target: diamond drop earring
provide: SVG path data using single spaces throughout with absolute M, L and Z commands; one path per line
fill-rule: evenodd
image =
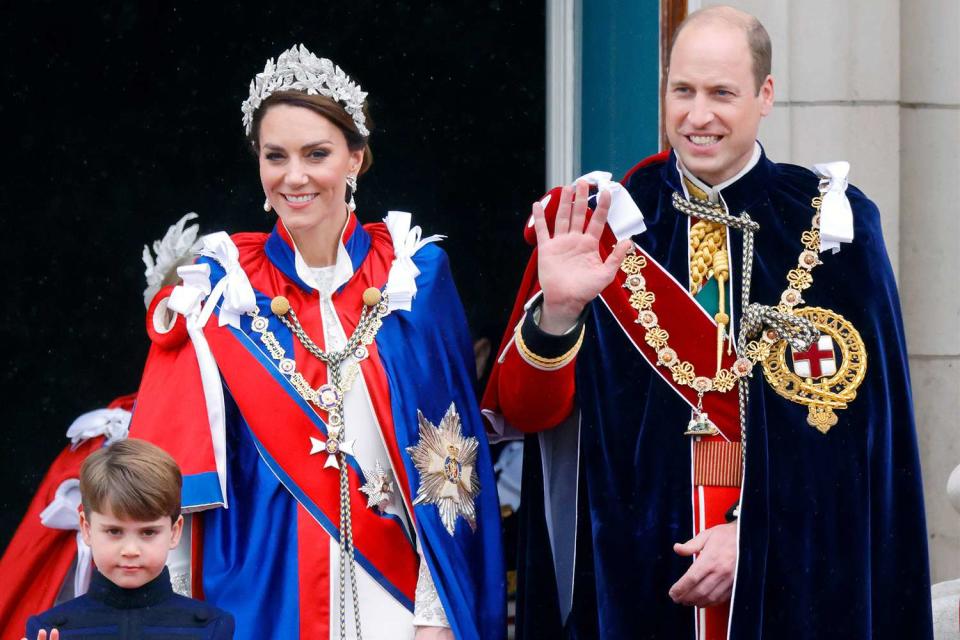
M 348 192 L 347 194 L 349 198 L 347 203 L 350 211 L 354 211 L 356 209 L 356 205 L 354 197 L 357 191 L 357 179 L 356 175 L 348 174 L 345 179 L 347 184 Z

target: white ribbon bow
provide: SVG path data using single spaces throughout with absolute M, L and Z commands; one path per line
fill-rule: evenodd
M 129 426 L 132 413 L 119 407 L 112 409 L 99 409 L 85 413 L 75 419 L 66 432 L 66 436 L 71 439 L 73 450 L 84 441 L 102 435 L 106 436 L 105 445 L 109 445 L 116 441 L 125 439 L 129 432 Z
M 601 171 L 594 171 L 583 175 L 577 180 L 586 180 L 589 184 L 598 186 L 599 191 L 606 191 L 610 193 L 611 199 L 607 221 L 616 238 L 619 240 L 643 233 L 646 229 L 642 213 L 639 209 L 627 190 L 623 185 L 612 179 L 612 173 Z
M 256 298 L 252 287 L 238 260 L 239 251 L 228 234 L 222 231 L 204 236 L 201 240 L 203 244 L 199 254 L 215 259 L 223 268 L 226 273 L 213 288 L 198 321 L 201 327 L 205 325 L 211 314 L 214 307 L 222 297 L 219 316 L 219 326 L 229 325 L 237 329 L 240 329 L 240 316 L 256 309 Z
M 172 291 L 167 304 L 167 308 L 180 314 L 187 318 L 197 318 L 201 314 L 203 301 L 211 294 L 210 273 L 210 266 L 206 264 L 192 264 L 181 266 L 176 270 L 183 283 L 175 287 Z
M 821 186 L 822 200 L 820 211 L 820 253 L 829 250 L 835 253 L 839 252 L 842 243 L 850 243 L 854 238 L 853 216 L 850 204 L 845 192 L 848 185 L 847 178 L 850 167 L 849 162 L 841 161 L 828 163 L 816 164 L 813 169 L 821 178 L 821 184 L 827 181 L 826 192 Z
M 72 478 L 62 482 L 56 491 L 54 499 L 40 514 L 41 523 L 49 528 L 64 530 L 77 530 L 76 540 L 78 552 L 76 570 L 74 580 L 74 596 L 77 597 L 87 592 L 92 574 L 92 550 L 85 542 L 80 531 L 78 508 L 81 503 L 81 498 L 78 479 Z
M 639 209 L 627 190 L 618 182 L 612 179 L 612 173 L 601 171 L 595 171 L 585 174 L 573 182 L 584 180 L 591 185 L 596 185 L 599 191 L 606 191 L 610 193 L 611 200 L 608 212 L 607 222 L 615 236 L 619 240 L 643 233 L 646 229 L 642 213 Z M 549 193 L 541 202 L 541 206 L 545 208 L 551 200 Z M 528 220 L 528 227 L 534 227 L 534 220 L 532 216 Z
M 421 273 L 411 258 L 424 246 L 447 237 L 435 234 L 423 239 L 420 226 L 411 226 L 412 215 L 408 212 L 398 211 L 389 211 L 384 221 L 392 237 L 395 255 L 389 274 L 385 292 L 388 296 L 389 311 L 398 310 L 409 311 L 417 292 L 416 277 Z

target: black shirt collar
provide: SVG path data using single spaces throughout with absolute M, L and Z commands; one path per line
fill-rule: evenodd
M 94 570 L 88 594 L 92 598 L 114 608 L 121 609 L 131 609 L 147 607 L 158 604 L 169 598 L 173 593 L 168 569 L 165 566 L 161 573 L 154 579 L 140 587 L 131 589 L 120 587 L 109 580 L 98 571 Z

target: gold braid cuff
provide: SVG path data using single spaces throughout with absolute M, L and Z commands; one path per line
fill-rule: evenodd
M 574 346 L 565 353 L 559 356 L 551 358 L 547 358 L 536 354 L 527 346 L 521 331 L 523 324 L 522 322 L 515 331 L 515 344 L 522 359 L 532 366 L 539 369 L 548 371 L 560 369 L 567 365 L 574 360 L 582 345 L 585 332 L 585 326 L 581 326 L 578 338 Z

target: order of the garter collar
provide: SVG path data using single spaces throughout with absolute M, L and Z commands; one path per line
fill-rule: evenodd
M 250 84 L 249 98 L 242 103 L 243 123 L 247 136 L 251 133 L 254 113 L 269 96 L 279 91 L 300 91 L 310 95 L 323 95 L 341 104 L 353 120 L 359 133 L 364 137 L 369 136 L 363 106 L 367 93 L 340 68 L 327 58 L 319 58 L 300 43 L 279 55 L 275 64 L 272 58 L 268 59 L 262 73 L 257 74 Z

